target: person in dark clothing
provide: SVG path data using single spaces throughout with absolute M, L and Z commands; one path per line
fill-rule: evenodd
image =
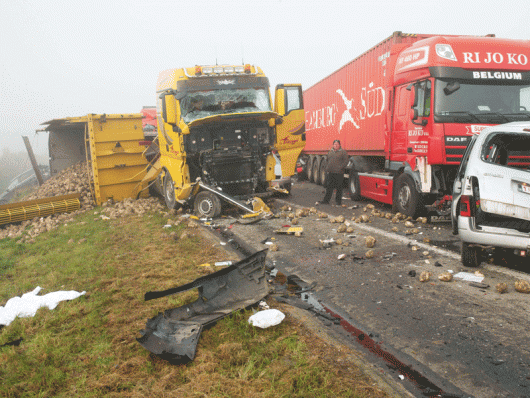
M 331 198 L 334 190 L 336 190 L 336 194 L 335 201 L 337 205 L 341 205 L 343 189 L 344 175 L 345 169 L 348 164 L 349 160 L 347 152 L 341 148 L 341 144 L 339 140 L 334 140 L 332 149 L 329 152 L 327 156 L 326 177 L 326 191 L 324 199 L 318 203 L 325 204 L 329 204 Z

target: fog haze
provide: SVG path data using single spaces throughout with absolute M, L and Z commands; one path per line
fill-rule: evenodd
M 235 0 L 167 1 L 40 1 L 1 0 L 0 5 L 0 52 L 1 56 L 0 111 L 0 152 L 25 150 L 21 135 L 28 135 L 36 153 L 47 152 L 47 133 L 34 134 L 43 122 L 56 118 L 85 115 L 89 113 L 137 113 L 144 105 L 155 105 L 155 87 L 158 74 L 162 70 L 200 64 L 251 63 L 260 66 L 268 76 L 272 86 L 281 83 L 300 83 L 307 88 L 396 31 L 411 33 L 480 35 L 494 33 L 498 37 L 528 40 L 530 9 L 524 2 L 470 1 L 343 1 L 285 0 L 239 1 Z

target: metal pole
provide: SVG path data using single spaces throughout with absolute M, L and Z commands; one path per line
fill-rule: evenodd
M 31 145 L 27 136 L 22 136 L 31 162 L 38 181 L 40 187 L 42 185 L 44 181 L 37 164 Z

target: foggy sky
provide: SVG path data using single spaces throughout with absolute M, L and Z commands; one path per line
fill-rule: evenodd
M 164 1 L 98 1 L 0 0 L 0 155 L 7 146 L 13 151 L 24 150 L 22 135 L 28 135 L 36 153 L 47 150 L 47 133 L 35 134 L 41 123 L 56 118 L 85 115 L 89 113 L 137 113 L 144 105 L 155 105 L 155 87 L 158 74 L 161 70 L 203 64 L 238 64 L 242 62 L 259 65 L 269 77 L 272 87 L 280 83 L 302 83 L 304 88 L 309 87 L 396 31 L 412 33 L 482 35 L 493 33 L 498 37 L 529 40 L 530 8 L 522 1 L 441 1 L 391 0 L 387 1 L 333 0 L 276 0 L 246 1 L 232 0 Z

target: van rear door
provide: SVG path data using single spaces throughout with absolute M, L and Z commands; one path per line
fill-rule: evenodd
M 527 168 L 530 164 L 530 134 L 520 133 L 504 133 L 500 132 L 491 134 L 484 142 L 481 153 L 481 166 L 478 173 L 480 192 L 480 206 L 484 212 L 526 220 L 530 220 L 530 172 Z

